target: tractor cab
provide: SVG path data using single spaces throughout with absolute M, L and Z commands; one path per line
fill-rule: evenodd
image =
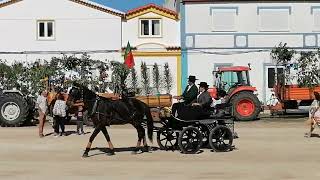
M 222 96 L 230 94 L 236 89 L 241 86 L 245 86 L 249 87 L 251 86 L 250 82 L 249 73 L 250 68 L 249 67 L 241 66 L 235 66 L 231 67 L 220 67 L 217 71 L 213 71 L 214 86 L 215 88 L 211 90 L 211 94 L 212 94 L 214 98 L 218 98 L 218 96 Z M 218 93 L 222 93 L 223 94 L 218 94 Z
M 230 67 L 220 67 L 217 71 L 213 71 L 214 87 L 208 90 L 212 97 L 216 99 L 220 99 L 222 98 L 225 103 L 225 107 L 231 107 L 225 110 L 233 114 L 238 120 L 251 120 L 256 119 L 260 111 L 261 107 L 260 102 L 255 93 L 257 91 L 256 88 L 251 86 L 250 81 L 249 75 L 250 67 L 242 66 L 234 66 Z

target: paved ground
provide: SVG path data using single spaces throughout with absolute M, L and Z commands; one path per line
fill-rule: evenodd
M 0 180 L 13 179 L 29 180 L 73 179 L 128 179 L 132 180 L 157 179 L 238 179 L 254 180 L 263 179 L 281 180 L 286 179 L 308 180 L 320 178 L 320 172 L 318 168 L 320 161 L 320 138 L 316 137 L 310 138 L 303 138 L 306 128 L 304 122 L 305 118 L 263 118 L 259 121 L 236 123 L 236 130 L 241 138 L 234 140 L 235 151 L 224 153 L 217 153 L 207 150 L 195 155 L 189 155 L 181 154 L 177 151 L 173 152 L 167 152 L 159 150 L 144 154 L 132 155 L 130 151 L 119 152 L 114 156 L 107 156 L 101 151 L 97 149 L 90 152 L 91 157 L 86 159 L 81 158 L 84 147 L 90 134 L 83 136 L 72 134 L 66 137 L 56 138 L 50 135 L 42 139 L 38 138 L 36 127 L 10 128 L 0 128 Z M 136 131 L 129 126 L 114 126 L 109 130 L 115 147 L 132 147 L 136 141 Z M 93 146 L 103 149 L 106 143 L 103 136 L 99 135 Z M 73 131 L 76 126 L 70 125 L 66 130 Z M 46 125 L 46 133 L 51 133 L 50 127 Z M 92 132 L 92 128 L 86 128 L 86 132 Z M 319 134 L 319 128 L 314 132 Z

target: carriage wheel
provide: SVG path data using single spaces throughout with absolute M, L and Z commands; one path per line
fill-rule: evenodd
M 165 129 L 160 129 L 157 133 L 157 142 L 161 150 L 173 150 L 177 143 L 177 133 L 173 131 Z
M 233 135 L 231 131 L 228 127 L 220 125 L 217 125 L 210 133 L 209 138 L 209 142 L 210 146 L 213 150 L 221 152 L 221 151 L 225 152 L 229 150 L 231 150 L 231 148 L 233 140 Z
M 199 151 L 200 148 L 202 144 L 202 135 L 200 131 L 197 128 L 193 127 L 186 127 L 188 128 L 184 128 L 180 134 L 178 140 L 179 147 L 182 152 L 182 153 L 189 154 L 193 154 Z

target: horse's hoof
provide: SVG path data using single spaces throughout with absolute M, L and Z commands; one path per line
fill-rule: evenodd
M 108 152 L 107 153 L 108 156 L 112 156 L 116 154 L 115 153 L 113 150 Z
M 149 152 L 150 151 L 150 147 L 148 146 L 146 146 L 140 149 L 142 150 L 140 151 L 145 152 Z
M 135 148 L 132 152 L 131 154 L 136 155 L 134 154 L 138 154 L 139 150 L 139 148 Z
M 304 137 L 309 138 L 311 137 L 311 133 L 305 133 Z
M 135 155 L 139 152 L 137 151 L 132 151 L 131 154 L 133 155 Z
M 85 158 L 89 157 L 88 153 L 85 153 L 81 156 L 84 158 Z

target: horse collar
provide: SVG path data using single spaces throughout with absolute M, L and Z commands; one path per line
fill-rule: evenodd
M 95 102 L 92 110 L 91 116 L 94 116 L 92 115 L 96 114 L 98 103 L 100 99 L 99 96 L 96 96 Z

